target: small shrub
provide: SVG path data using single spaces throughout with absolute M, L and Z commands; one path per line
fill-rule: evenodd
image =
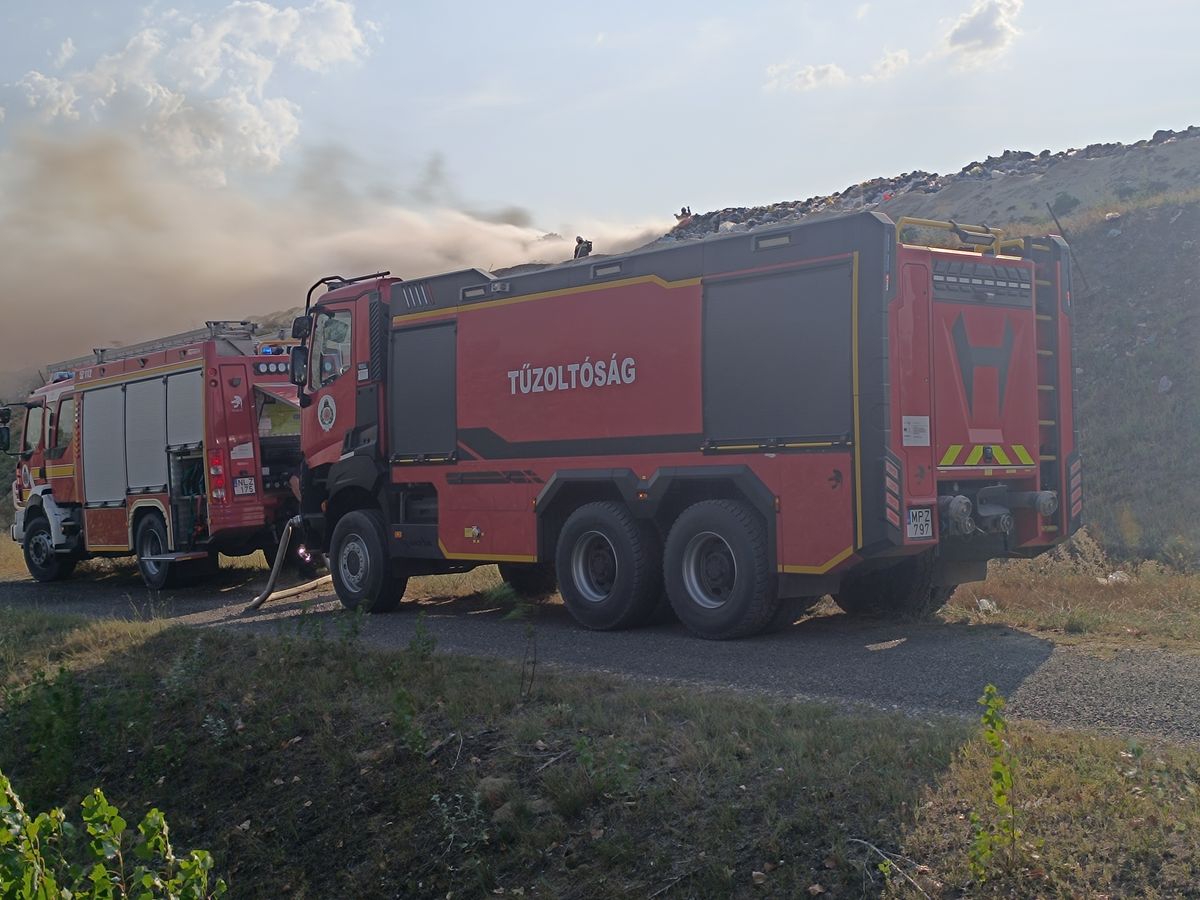
M 1059 192 L 1052 204 L 1051 208 L 1056 215 L 1061 216 L 1068 214 L 1079 206 L 1081 202 L 1078 198 L 1066 192 Z
M 1010 874 L 1016 871 L 1019 839 L 1023 836 L 1017 825 L 1017 813 L 1013 798 L 1014 778 L 1013 757 L 1007 738 L 1008 724 L 1003 712 L 1006 701 L 993 684 L 988 684 L 978 702 L 984 709 L 981 719 L 984 740 L 987 745 L 991 759 L 990 776 L 991 799 L 996 821 L 986 826 L 981 815 L 973 810 L 970 815 L 973 836 L 969 854 L 969 863 L 972 874 L 981 883 L 987 880 L 993 858 L 997 850 L 1004 852 L 1007 870 Z
M 30 818 L 8 779 L 0 772 L 0 897 L 13 900 L 46 900 L 72 898 L 96 900 L 176 900 L 206 900 L 223 896 L 228 889 L 221 878 L 209 889 L 213 858 L 204 850 L 192 850 L 183 859 L 176 857 L 170 842 L 168 825 L 160 810 L 151 809 L 132 834 L 125 821 L 97 788 L 81 802 L 87 842 L 75 841 L 76 830 L 60 808 Z
M 426 660 L 431 656 L 436 648 L 436 639 L 427 626 L 425 612 L 419 612 L 417 618 L 413 635 L 408 645 L 408 651 L 420 660 Z

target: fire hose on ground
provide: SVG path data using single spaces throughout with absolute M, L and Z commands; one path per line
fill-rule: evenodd
M 275 592 L 274 587 L 282 570 L 284 561 L 287 555 L 293 533 L 302 523 L 302 517 L 297 515 L 287 521 L 280 539 L 279 548 L 266 585 L 261 593 L 254 598 L 246 607 L 243 614 L 258 610 L 266 601 L 284 599 L 308 592 L 332 582 L 332 575 L 326 575 L 306 583 Z

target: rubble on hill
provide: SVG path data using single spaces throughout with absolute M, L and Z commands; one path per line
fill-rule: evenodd
M 702 213 L 689 213 L 658 242 L 671 242 L 704 238 L 716 234 L 744 231 L 759 227 L 779 224 L 817 215 L 842 213 L 884 207 L 893 200 L 915 194 L 934 194 L 950 186 L 971 181 L 985 181 L 1011 175 L 1041 175 L 1065 160 L 1102 158 L 1185 139 L 1200 138 L 1200 126 L 1191 126 L 1181 131 L 1159 130 L 1150 138 L 1132 144 L 1100 143 L 1056 153 L 1007 150 L 1000 155 L 969 163 L 956 173 L 943 175 L 922 171 L 907 172 L 895 177 L 877 177 L 849 187 L 835 194 L 802 200 L 784 201 L 757 207 L 733 207 Z

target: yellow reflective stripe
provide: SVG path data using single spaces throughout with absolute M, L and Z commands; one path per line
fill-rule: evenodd
M 1013 445 L 1013 450 L 1019 461 L 1024 465 L 1034 465 L 1034 460 L 1023 445 Z
M 999 464 L 1004 466 L 1011 465 L 1010 459 L 1002 446 L 998 445 L 992 445 L 992 449 L 994 458 Z
M 970 466 L 978 464 L 982 458 L 984 448 L 981 446 L 974 446 L 964 462 L 965 465 Z
M 941 466 L 948 466 L 953 465 L 963 448 L 963 445 L 950 445 L 943 456 L 939 464 Z

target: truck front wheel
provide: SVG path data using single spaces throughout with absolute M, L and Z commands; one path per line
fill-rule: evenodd
M 343 606 L 351 610 L 361 608 L 370 613 L 394 611 L 402 599 L 407 583 L 407 578 L 394 575 L 392 564 L 387 552 L 383 516 L 376 510 L 355 510 L 344 515 L 337 523 L 333 531 L 328 562 L 336 593 Z
M 697 503 L 686 509 L 671 528 L 665 548 L 665 582 L 671 604 L 681 621 L 694 633 L 706 639 L 730 639 L 758 633 L 771 624 L 779 605 L 769 561 L 767 531 L 759 515 L 746 503 L 730 500 L 711 500 Z
M 613 630 L 642 624 L 652 612 L 661 588 L 661 550 L 657 534 L 649 523 L 636 520 L 622 504 L 604 501 L 585 504 L 573 512 L 564 525 L 557 542 L 556 563 L 560 590 L 565 604 L 574 618 L 589 629 Z
M 956 587 L 933 585 L 934 557 L 932 551 L 908 558 L 896 565 L 864 574 L 846 576 L 834 598 L 835 602 L 849 615 L 883 618 L 921 620 L 932 617 L 950 598 Z
M 67 578 L 74 569 L 77 560 L 75 556 L 59 554 L 54 550 L 52 533 L 47 519 L 39 515 L 26 525 L 23 541 L 23 553 L 27 568 L 33 578 L 39 582 L 51 582 Z

